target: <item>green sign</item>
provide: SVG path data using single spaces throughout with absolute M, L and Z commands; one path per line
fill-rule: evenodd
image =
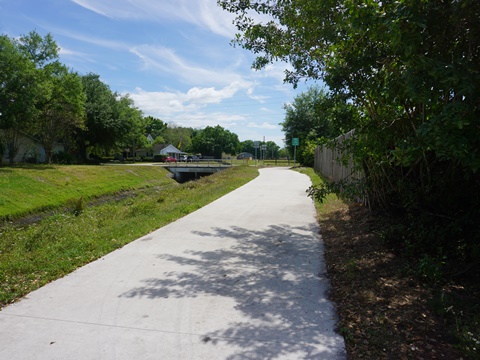
M 299 138 L 292 138 L 292 146 L 298 146 L 299 144 Z

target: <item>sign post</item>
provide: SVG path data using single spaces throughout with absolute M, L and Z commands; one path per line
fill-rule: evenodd
M 299 144 L 299 138 L 292 138 L 292 146 L 294 146 L 294 168 L 296 165 L 296 148 Z
M 257 149 L 258 149 L 260 145 L 259 146 L 260 142 L 258 141 L 254 141 L 255 155 L 255 166 L 257 166 Z

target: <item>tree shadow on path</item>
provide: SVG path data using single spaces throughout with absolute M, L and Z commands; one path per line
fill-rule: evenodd
M 181 266 L 181 271 L 165 272 L 161 278 L 142 279 L 144 286 L 134 288 L 121 295 L 122 297 L 155 299 L 166 298 L 192 298 L 210 296 L 220 296 L 234 301 L 234 308 L 220 311 L 226 316 L 232 315 L 231 319 L 221 319 L 227 326 L 203 335 L 201 339 L 207 347 L 219 344 L 228 344 L 242 349 L 226 359 L 272 359 L 279 358 L 306 359 L 345 359 L 343 338 L 332 331 L 335 324 L 332 306 L 326 299 L 327 280 L 323 263 L 323 246 L 318 236 L 318 226 L 294 227 L 287 225 L 275 225 L 261 231 L 253 231 L 242 227 L 215 228 L 210 232 L 193 232 L 205 240 L 234 242 L 234 246 L 224 247 L 219 243 L 218 249 L 209 251 L 185 251 L 183 256 L 157 254 L 157 260 L 164 262 L 173 262 Z

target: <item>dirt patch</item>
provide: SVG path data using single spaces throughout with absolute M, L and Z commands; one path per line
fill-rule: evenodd
M 382 225 L 377 218 L 361 205 L 341 205 L 337 204 L 320 215 L 321 232 L 325 243 L 325 255 L 328 273 L 332 284 L 331 298 L 336 304 L 339 317 L 338 330 L 345 338 L 349 359 L 466 359 L 454 348 L 454 342 L 443 319 L 433 313 L 429 304 L 432 297 L 432 290 L 425 286 L 414 277 L 405 274 L 405 263 L 383 243 L 379 231 Z

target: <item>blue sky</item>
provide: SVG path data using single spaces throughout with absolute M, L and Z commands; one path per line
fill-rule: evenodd
M 261 71 L 255 71 L 250 68 L 255 55 L 247 51 L 229 44 L 236 31 L 232 23 L 233 16 L 219 8 L 214 0 L 0 0 L 0 33 L 16 38 L 35 29 L 42 37 L 50 32 L 61 49 L 60 58 L 63 63 L 81 74 L 96 73 L 114 91 L 129 95 L 145 115 L 152 115 L 168 123 L 195 128 L 219 125 L 238 135 L 240 140 L 258 140 L 275 141 L 280 147 L 284 146 L 284 135 L 279 124 L 284 118 L 283 104 L 291 102 L 295 96 L 312 84 L 300 84 L 297 90 L 292 85 L 283 83 L 284 71 L 288 65 L 281 63 L 274 64 Z

